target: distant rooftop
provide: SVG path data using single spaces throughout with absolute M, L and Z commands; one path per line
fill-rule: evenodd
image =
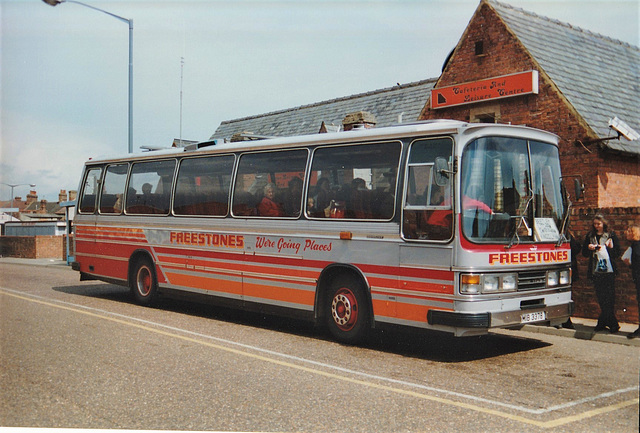
M 585 30 L 560 21 L 540 16 L 506 4 L 492 0 L 488 1 L 533 57 L 554 82 L 562 93 L 600 138 L 617 134 L 608 127 L 609 120 L 617 116 L 640 134 L 640 49 L 627 43 Z M 638 140 L 631 142 L 621 137 L 621 141 L 611 140 L 605 143 L 610 149 L 629 153 L 640 154 L 640 144 Z
M 248 133 L 255 136 L 287 136 L 313 134 L 318 133 L 323 123 L 329 132 L 338 131 L 342 125 L 342 121 L 347 114 L 357 111 L 366 111 L 374 115 L 377 120 L 377 127 L 390 126 L 396 124 L 416 121 L 422 110 L 437 79 L 434 78 L 340 98 L 269 113 L 232 120 L 222 122 L 210 139 L 228 139 L 238 133 Z
M 492 0 L 483 0 L 495 10 L 533 58 L 555 83 L 560 91 L 592 130 L 601 138 L 617 135 L 609 127 L 609 120 L 617 117 L 640 134 L 640 49 L 627 43 L 623 42 Z M 303 135 L 318 133 L 323 124 L 329 132 L 339 130 L 346 114 L 357 111 L 368 111 L 376 117 L 378 127 L 416 121 L 430 97 L 430 92 L 438 78 L 424 80 L 283 110 L 222 122 L 210 139 L 230 139 L 235 133 L 258 137 Z M 611 150 L 640 155 L 640 140 L 630 141 L 623 137 L 619 140 L 609 140 L 603 144 Z

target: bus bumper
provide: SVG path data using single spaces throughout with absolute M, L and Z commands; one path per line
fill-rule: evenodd
M 543 306 L 533 309 L 528 308 L 514 311 L 474 313 L 463 313 L 435 310 L 430 310 L 427 315 L 427 320 L 430 325 L 435 326 L 442 326 L 458 328 L 465 328 L 480 329 L 512 327 L 519 326 L 528 323 L 547 323 L 551 325 L 562 323 L 570 317 L 574 310 L 574 304 L 571 300 L 569 303 L 551 306 Z M 545 312 L 544 318 L 535 322 L 523 322 L 523 315 L 532 311 L 539 312 Z

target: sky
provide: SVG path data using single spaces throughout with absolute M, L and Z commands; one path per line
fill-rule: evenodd
M 207 141 L 222 121 L 280 110 L 439 76 L 444 60 L 458 42 L 481 0 L 354 0 L 350 1 L 290 0 L 286 1 L 252 0 L 82 0 L 87 4 L 133 21 L 133 150 L 138 153 L 141 146 L 170 146 L 174 139 Z M 0 200 L 11 200 L 9 184 L 15 184 L 14 195 L 24 198 L 30 189 L 37 190 L 39 198 L 57 202 L 59 190 L 76 190 L 85 160 L 105 155 L 126 155 L 128 146 L 128 23 L 70 1 L 52 8 L 40 0 L 0 0 Z M 638 0 L 502 0 L 507 4 L 638 46 L 640 13 Z

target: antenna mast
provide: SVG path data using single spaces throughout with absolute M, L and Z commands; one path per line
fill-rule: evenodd
M 179 135 L 180 145 L 182 144 L 182 128 L 183 106 L 183 73 L 184 61 L 184 57 L 181 57 L 181 64 L 180 85 L 180 131 Z

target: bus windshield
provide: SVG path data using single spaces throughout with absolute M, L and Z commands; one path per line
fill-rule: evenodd
M 519 241 L 554 241 L 558 240 L 564 209 L 560 185 L 560 170 L 558 149 L 551 144 L 506 137 L 488 137 L 475 140 L 466 147 L 462 159 L 461 209 L 463 233 L 467 239 L 478 242 L 512 242 L 515 238 Z

